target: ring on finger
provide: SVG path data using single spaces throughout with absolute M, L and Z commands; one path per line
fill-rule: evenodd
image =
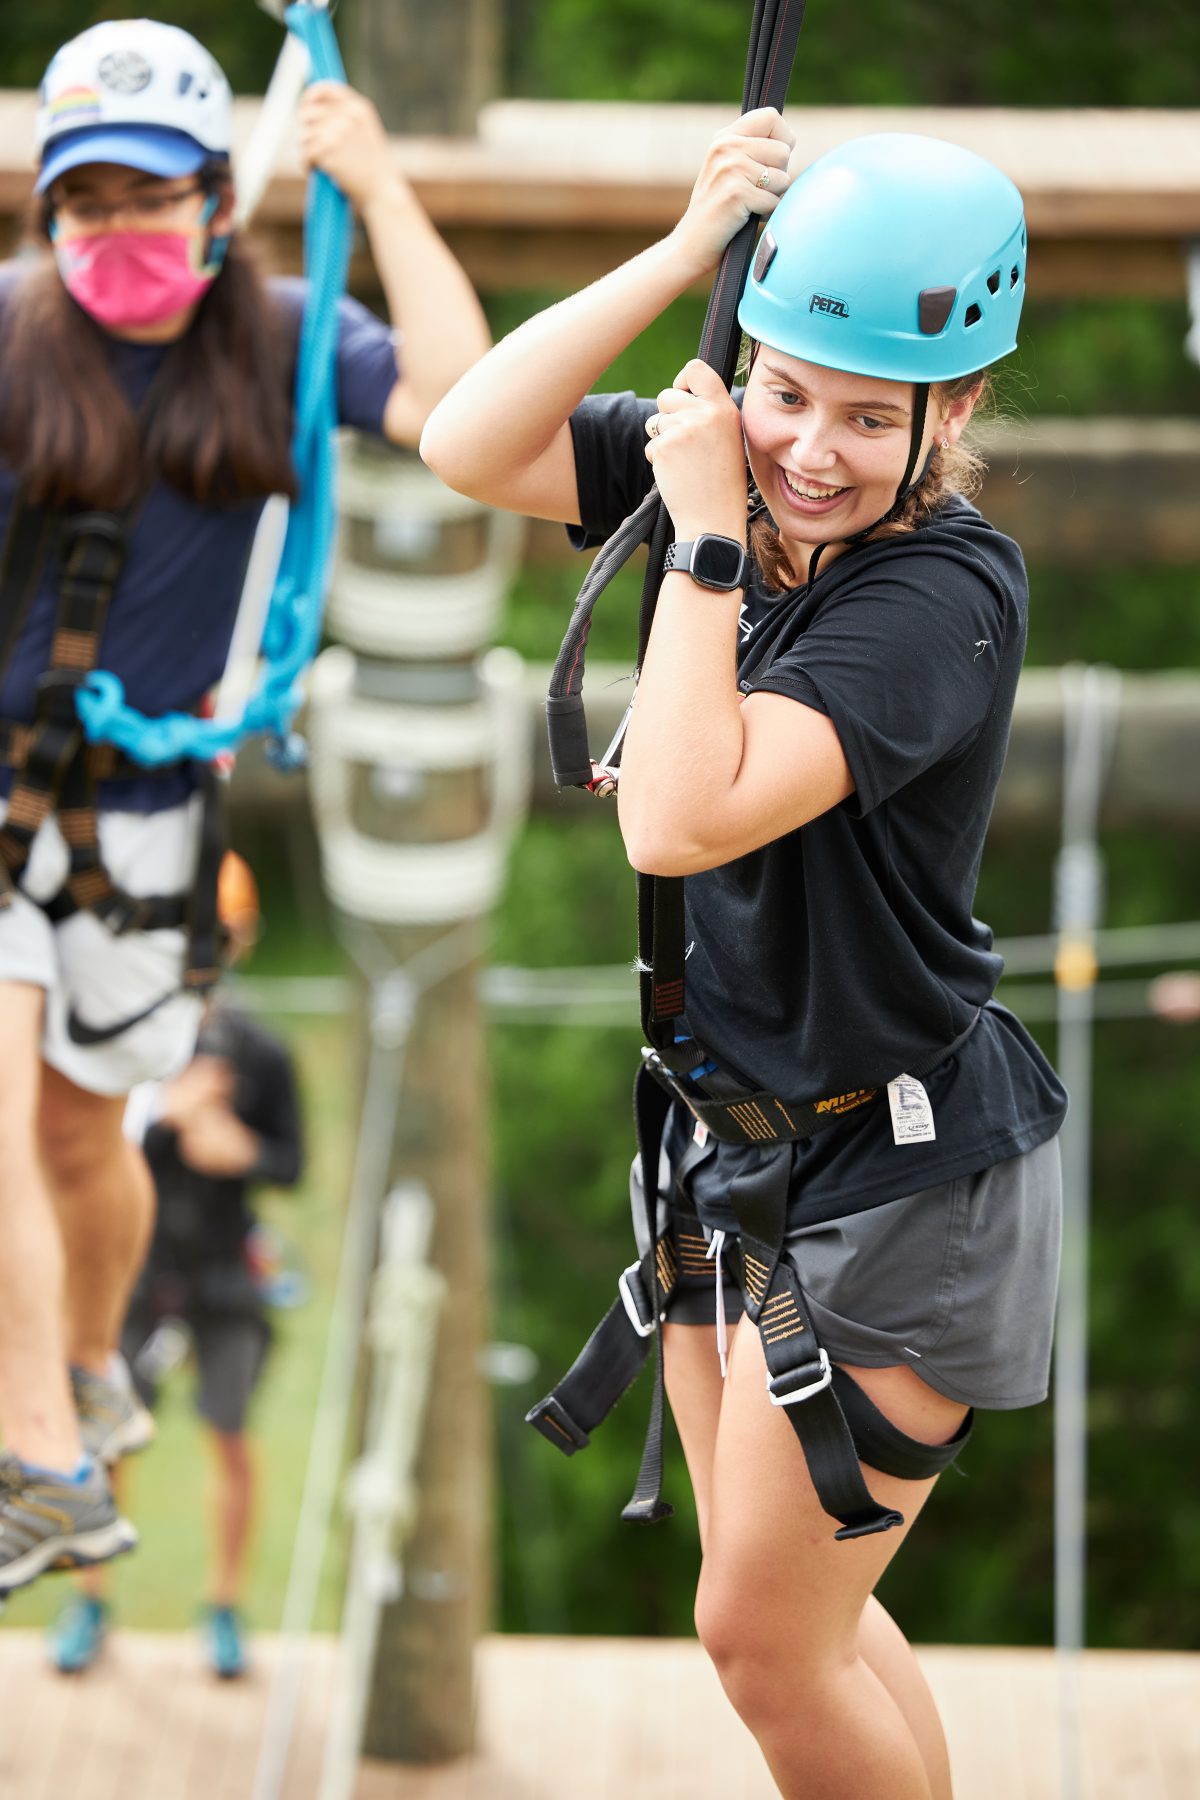
M 660 429 L 660 417 L 656 414 L 649 417 L 646 426 L 646 432 L 649 438 L 655 438 L 659 435 Z
M 755 184 L 756 188 L 761 189 L 766 189 L 769 185 L 772 171 L 768 166 L 763 168 Z

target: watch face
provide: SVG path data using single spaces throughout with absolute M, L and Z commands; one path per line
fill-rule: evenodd
M 692 557 L 692 571 L 696 580 L 719 587 L 730 588 L 740 585 L 744 557 L 740 546 L 731 540 L 717 536 L 704 536 L 697 540 Z

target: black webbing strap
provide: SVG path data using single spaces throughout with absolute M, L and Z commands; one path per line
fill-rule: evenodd
M 685 1010 L 685 964 L 684 883 L 681 877 L 657 877 L 638 873 L 639 967 L 641 974 L 642 1027 L 647 1042 L 662 1055 L 676 1059 L 675 1039 L 682 1034 L 681 1017 Z M 763 1 L 755 8 L 743 95 L 743 112 L 765 106 L 783 109 L 805 11 L 803 0 L 778 0 L 774 6 Z M 752 214 L 726 247 L 711 291 L 698 353 L 731 387 L 741 338 L 736 312 L 753 256 L 760 221 Z M 649 639 L 672 528 L 665 508 L 660 505 L 651 538 L 641 600 L 638 665 L 642 665 Z
M 0 562 L 0 681 L 4 675 L 28 613 L 49 548 L 54 520 L 46 508 L 26 506 L 18 495 L 10 515 Z M 6 859 L 0 853 L 0 910 L 10 903 L 13 890 Z
M 28 505 L 18 494 L 9 517 L 3 551 L 0 555 L 0 679 L 4 675 L 14 646 L 19 637 L 48 554 L 57 516 L 45 507 Z
M 557 786 L 595 787 L 597 772 L 590 756 L 582 691 L 585 656 L 592 612 L 600 595 L 642 542 L 651 541 L 643 588 L 638 665 L 642 662 L 670 535 L 670 520 L 653 486 L 642 502 L 601 548 L 579 593 L 551 678 L 546 706 L 551 762 Z M 743 112 L 767 105 L 783 108 L 805 10 L 805 0 L 755 0 L 742 101 Z M 758 222 L 752 216 L 726 247 L 713 286 L 698 354 L 731 384 L 740 340 L 736 311 L 753 251 Z
M 797 1276 L 783 1252 L 791 1163 L 790 1148 L 781 1146 L 732 1181 L 728 1200 L 738 1220 L 743 1289 L 748 1315 L 759 1328 L 768 1373 L 767 1386 L 772 1404 L 783 1408 L 799 1440 L 822 1510 L 839 1521 L 838 1540 L 880 1532 L 904 1522 L 900 1513 L 875 1501 L 867 1488 L 847 1421 L 834 1391 L 829 1356 L 820 1343 Z
M 676 1288 L 679 1264 L 672 1231 L 658 1232 L 658 1185 L 662 1139 L 670 1103 L 669 1096 L 640 1070 L 634 1089 L 634 1115 L 648 1235 L 646 1253 L 621 1275 L 618 1297 L 590 1337 L 570 1369 L 548 1396 L 530 1410 L 526 1420 L 568 1455 L 587 1446 L 591 1431 L 604 1419 L 640 1372 L 654 1342 L 656 1377 L 645 1449 L 633 1496 L 622 1517 L 650 1523 L 673 1510 L 661 1500 L 662 1448 L 665 1402 L 662 1374 L 661 1318 Z
M 224 935 L 218 908 L 218 894 L 220 867 L 227 845 L 222 785 L 211 762 L 197 761 L 194 765 L 199 787 L 203 797 L 200 834 L 195 872 L 187 897 L 188 957 L 183 979 L 186 991 L 204 995 L 215 986 L 220 976 L 220 951 Z
M 622 1511 L 622 1518 L 628 1522 L 652 1523 L 671 1514 L 673 1508 L 661 1498 L 663 1459 L 663 1435 L 666 1405 L 664 1358 L 660 1308 L 652 1308 L 651 1331 L 654 1359 L 654 1381 L 646 1440 L 633 1493 Z M 634 1113 L 648 1242 L 656 1245 L 658 1237 L 658 1204 L 661 1143 L 670 1106 L 668 1095 L 640 1069 L 634 1085 Z
M 83 730 L 75 706 L 76 689 L 95 665 L 108 606 L 125 557 L 124 519 L 112 513 L 88 512 L 64 518 L 59 529 L 60 570 L 58 604 L 49 667 L 37 680 L 33 728 L 10 792 L 7 815 L 0 837 L 0 855 L 12 876 L 24 869 L 35 833 L 58 805 L 61 789 L 83 743 Z M 81 875 L 75 896 L 82 906 L 103 899 L 110 885 L 102 874 Z M 69 816 L 87 807 L 82 784 L 76 781 L 66 802 Z M 87 821 L 70 816 L 64 823 L 64 837 L 84 839 Z
M 916 1440 L 899 1430 L 874 1404 L 859 1383 L 840 1367 L 833 1366 L 832 1387 L 846 1420 L 860 1461 L 884 1473 L 908 1480 L 927 1480 L 941 1473 L 954 1462 L 970 1438 L 974 1423 L 974 1411 L 969 1410 L 956 1433 L 942 1445 L 935 1445 Z

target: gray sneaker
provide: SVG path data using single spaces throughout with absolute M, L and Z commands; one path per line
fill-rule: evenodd
M 153 1441 L 156 1433 L 155 1422 L 131 1386 L 109 1380 L 74 1365 L 69 1372 L 83 1450 L 97 1461 L 112 1466 L 123 1456 L 143 1449 Z
M 80 1567 L 103 1562 L 135 1547 L 138 1536 L 133 1526 L 117 1514 L 103 1467 L 94 1463 L 87 1477 L 77 1484 L 48 1474 L 32 1474 L 10 1453 L 0 1453 L 0 1597 L 51 1569 Z

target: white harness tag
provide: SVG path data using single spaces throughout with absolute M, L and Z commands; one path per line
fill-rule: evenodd
M 922 1083 L 906 1074 L 901 1074 L 886 1085 L 892 1121 L 894 1142 L 898 1145 L 934 1141 L 936 1137 L 933 1114 L 927 1093 Z
M 708 1128 L 702 1121 L 697 1120 L 694 1127 L 693 1140 L 697 1147 L 702 1147 L 706 1145 L 709 1133 Z

